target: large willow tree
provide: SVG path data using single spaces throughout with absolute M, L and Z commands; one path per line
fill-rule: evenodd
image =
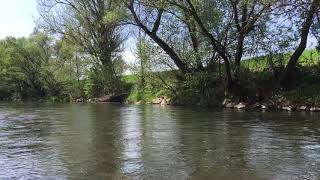
M 82 48 L 81 56 L 88 58 L 92 58 L 96 63 L 94 67 L 99 74 L 98 76 L 103 76 L 103 93 L 114 93 L 120 90 L 119 87 L 119 72 L 116 68 L 119 61 L 123 61 L 120 56 L 121 48 L 124 39 L 122 33 L 122 25 L 125 15 L 120 2 L 116 0 L 38 0 L 40 10 L 41 18 L 42 19 L 40 25 L 51 32 L 69 39 Z

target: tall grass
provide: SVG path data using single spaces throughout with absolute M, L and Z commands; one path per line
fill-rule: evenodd
M 287 64 L 292 53 L 287 53 L 283 54 L 276 54 L 271 56 L 273 57 L 267 56 L 261 56 L 248 59 L 242 61 L 242 67 L 247 68 L 252 71 L 261 71 L 271 67 L 272 65 L 277 66 L 283 66 Z M 320 53 L 315 49 L 309 49 L 304 51 L 304 52 L 300 58 L 298 63 L 302 66 L 311 66 L 316 65 L 319 63 L 320 59 Z

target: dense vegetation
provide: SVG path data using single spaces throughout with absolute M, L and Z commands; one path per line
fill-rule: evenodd
M 0 62 L 1 70 L 0 99 L 8 100 L 48 99 L 54 101 L 70 101 L 80 97 L 88 99 L 109 94 L 129 93 L 128 101 L 133 102 L 139 101 L 149 102 L 157 96 L 168 96 L 178 104 L 218 105 L 227 97 L 237 101 L 252 103 L 268 101 L 284 104 L 301 103 L 312 105 L 320 103 L 320 97 L 317 93 L 320 89 L 319 45 L 320 35 L 320 0 L 289 0 L 285 1 L 263 0 L 131 0 L 38 0 L 41 17 L 38 21 L 38 26 L 30 37 L 17 39 L 8 37 L 0 42 Z M 132 43 L 136 43 L 135 48 L 131 48 L 135 53 L 137 59 L 133 62 L 129 62 L 122 56 L 124 49 L 130 49 Z M 306 51 L 308 45 L 313 48 Z

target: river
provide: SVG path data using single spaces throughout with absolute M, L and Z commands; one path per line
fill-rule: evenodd
M 0 179 L 136 179 L 169 180 L 192 179 L 196 180 L 211 179 L 255 179 L 318 179 L 320 175 L 320 114 L 303 112 L 275 112 L 220 110 L 194 108 L 126 105 L 104 104 L 66 104 L 0 103 Z

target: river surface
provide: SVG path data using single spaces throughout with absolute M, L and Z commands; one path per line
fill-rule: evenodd
M 282 112 L 252 112 L 174 107 L 99 104 L 42 104 L 24 103 L 18 104 L 0 103 L 0 179 L 140 179 L 169 180 L 192 179 L 196 180 L 215 179 L 255 179 L 320 179 L 320 114 L 316 113 Z

